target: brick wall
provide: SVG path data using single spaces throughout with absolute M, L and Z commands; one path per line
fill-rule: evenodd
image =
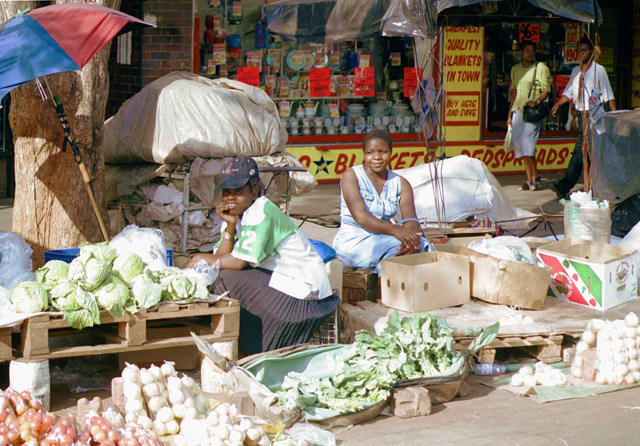
M 192 0 L 169 0 L 165 1 L 151 0 L 131 0 L 122 2 L 121 10 L 126 13 L 156 24 L 157 28 L 147 28 L 133 32 L 132 41 L 131 65 L 117 64 L 117 53 L 118 49 L 117 38 L 112 43 L 109 65 L 110 87 L 106 113 L 106 117 L 112 116 L 124 102 L 154 80 L 172 71 L 183 70 L 190 71 L 192 66 L 192 37 L 193 11 Z

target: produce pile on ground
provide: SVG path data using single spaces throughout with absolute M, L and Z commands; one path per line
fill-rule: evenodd
M 594 380 L 599 384 L 610 384 L 619 385 L 640 382 L 640 322 L 638 316 L 634 313 L 628 313 L 624 319 L 611 321 L 598 319 L 592 319 L 576 345 L 576 352 L 572 365 L 571 372 L 573 376 L 590 380 Z
M 298 406 L 304 409 L 309 406 L 332 409 L 341 413 L 348 413 L 362 410 L 366 404 L 387 400 L 394 384 L 401 380 L 444 375 L 452 372 L 451 367 L 462 356 L 460 352 L 453 350 L 454 339 L 452 335 L 453 331 L 445 320 L 426 313 L 422 313 L 400 319 L 396 311 L 389 318 L 386 328 L 378 335 L 361 330 L 356 333 L 355 342 L 346 348 L 346 352 L 337 358 L 338 363 L 333 376 L 319 379 L 311 378 L 299 373 L 291 372 L 285 376 L 281 388 L 269 403 L 284 406 L 290 410 Z
M 528 387 L 533 387 L 538 385 L 547 386 L 563 386 L 567 385 L 567 376 L 561 370 L 553 368 L 551 365 L 538 361 L 534 367 L 528 366 L 521 367 L 519 371 L 511 377 L 510 384 L 517 387 L 523 386 Z
M 17 312 L 32 313 L 50 310 L 62 312 L 66 320 L 73 328 L 80 329 L 100 323 L 100 310 L 106 310 L 115 316 L 124 316 L 126 312 L 134 313 L 140 308 L 149 309 L 162 301 L 185 302 L 208 298 L 207 284 L 189 270 L 168 267 L 161 269 L 150 269 L 136 253 L 124 252 L 120 254 L 106 243 L 81 245 L 79 256 L 69 264 L 58 260 L 49 261 L 36 272 L 36 281 L 22 282 L 12 292 L 11 300 Z
M 140 426 L 132 425 L 126 425 L 122 417 L 110 408 L 101 416 L 94 412 L 88 415 L 82 423 L 78 423 L 73 415 L 57 415 L 45 412 L 41 404 L 27 391 L 19 393 L 8 389 L 0 392 L 0 444 L 7 445 L 52 446 L 57 445 L 64 446 L 68 445 L 87 446 L 158 446 L 162 444 L 155 433 Z
M 125 402 L 125 422 L 154 430 L 159 436 L 180 434 L 172 443 L 193 446 L 203 445 L 210 446 L 269 446 L 270 441 L 263 429 L 249 418 L 240 415 L 236 406 L 222 403 L 212 410 L 208 399 L 203 395 L 197 382 L 192 378 L 185 375 L 179 377 L 172 362 L 166 362 L 160 367 L 154 366 L 141 369 L 134 365 L 127 364 L 122 373 Z

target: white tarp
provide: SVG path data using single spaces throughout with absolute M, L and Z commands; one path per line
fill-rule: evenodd
M 461 221 L 471 216 L 477 219 L 487 218 L 499 222 L 504 222 L 503 226 L 508 228 L 521 227 L 528 228 L 528 221 L 510 222 L 504 221 L 522 219 L 536 215 L 515 207 L 501 186 L 482 161 L 477 159 L 464 156 L 457 156 L 436 162 L 444 196 L 444 211 L 443 222 L 454 222 Z M 407 179 L 413 188 L 414 198 L 418 218 L 432 223 L 438 221 L 435 204 L 433 179 L 434 165 L 422 164 L 413 167 L 394 171 Z
M 197 158 L 219 158 L 237 156 L 259 156 L 271 154 L 284 148 L 287 140 L 287 133 L 281 123 L 276 105 L 263 90 L 240 82 L 227 79 L 209 79 L 187 72 L 173 72 L 154 81 L 124 103 L 117 113 L 105 122 L 105 162 L 110 164 L 149 163 L 169 164 L 185 162 Z

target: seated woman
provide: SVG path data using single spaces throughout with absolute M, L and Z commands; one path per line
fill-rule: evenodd
M 367 133 L 363 142 L 364 164 L 355 166 L 344 173 L 341 182 L 341 224 L 338 232 L 333 241 L 333 247 L 346 267 L 376 271 L 380 277 L 380 262 L 390 257 L 420 252 L 434 249 L 423 236 L 416 214 L 412 188 L 406 179 L 389 170 L 388 166 L 392 152 L 392 144 L 389 134 L 385 131 L 376 129 Z M 403 219 L 396 224 L 390 221 L 399 211 Z
M 241 301 L 239 349 L 248 355 L 306 342 L 317 330 L 323 321 L 336 310 L 339 304 L 339 296 L 333 295 L 323 261 L 307 238 L 285 214 L 273 203 L 261 194 L 263 189 L 255 160 L 249 157 L 237 157 L 224 163 L 221 172 L 221 181 L 217 188 L 222 190 L 222 199 L 216 209 L 217 215 L 223 220 L 221 240 L 213 254 L 198 254 L 193 257 L 186 267 L 191 267 L 201 258 L 212 264 L 218 259 L 220 263 L 220 274 L 214 285 L 214 290 L 218 295 L 229 290 L 229 297 Z

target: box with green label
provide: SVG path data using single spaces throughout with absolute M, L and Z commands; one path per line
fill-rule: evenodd
M 561 241 L 552 243 L 538 248 L 536 255 L 538 263 L 550 266 L 553 271 L 551 275 L 548 296 L 599 310 L 607 310 L 637 297 L 637 276 L 636 251 L 631 251 L 605 243 L 570 238 Z

